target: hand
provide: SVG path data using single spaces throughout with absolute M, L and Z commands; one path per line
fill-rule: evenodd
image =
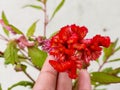
M 48 57 L 45 62 L 38 78 L 33 88 L 33 90 L 72 90 L 72 80 L 69 78 L 67 73 L 66 72 L 62 73 L 59 73 L 58 75 L 57 71 L 55 71 L 51 65 L 50 65 L 48 61 L 50 60 L 48 59 L 52 59 L 55 57 L 49 56 Z M 90 79 L 88 72 L 85 70 L 80 70 L 78 77 L 78 90 L 91 90 Z

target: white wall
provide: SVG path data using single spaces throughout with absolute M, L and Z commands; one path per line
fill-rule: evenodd
M 47 28 L 47 36 L 48 36 L 61 27 L 68 24 L 72 24 L 75 23 L 79 25 L 84 25 L 88 27 L 89 31 L 87 37 L 91 37 L 95 35 L 96 34 L 109 35 L 113 41 L 114 40 L 120 37 L 120 32 L 119 34 L 120 26 L 120 0 L 66 0 L 66 2 L 64 6 L 57 14 L 54 19 L 50 22 Z M 27 8 L 23 9 L 22 7 L 27 4 L 36 4 L 40 5 L 34 0 L 0 0 L 0 14 L 3 10 L 5 12 L 10 22 L 19 28 L 25 33 L 28 28 L 35 20 L 40 19 L 40 21 L 38 25 L 36 35 L 43 34 L 42 29 L 43 29 L 42 25 L 43 15 L 38 10 L 30 9 L 32 8 Z M 17 82 L 20 80 L 29 80 L 24 74 L 20 73 L 16 73 L 13 69 L 11 65 L 7 66 L 4 66 L 3 63 L 4 59 L 0 59 L 0 83 L 2 83 L 3 90 L 6 90 L 8 86 Z M 48 6 L 49 11 L 49 15 L 51 14 L 56 5 L 57 4 L 58 4 L 60 0 L 48 0 L 49 5 Z M 29 73 L 33 75 L 34 79 L 38 78 L 37 77 L 39 72 L 31 68 L 27 71 L 29 71 Z M 120 90 L 120 84 L 116 84 L 118 85 L 110 85 L 107 90 Z M 4 44 L 0 44 L 0 50 L 2 50 L 5 48 L 5 42 L 4 42 L 0 40 L 0 43 L 4 43 Z M 29 90 L 29 88 L 26 88 L 18 87 L 14 89 L 12 90 Z M 94 67 L 98 68 L 97 66 L 93 64 L 90 68 L 91 71 Z M 114 63 L 114 67 L 120 65 L 120 63 Z M 3 34 L 2 28 L 0 26 L 0 33 Z M 104 32 L 103 31 L 104 27 L 108 31 Z M 115 56 L 118 57 L 118 55 Z

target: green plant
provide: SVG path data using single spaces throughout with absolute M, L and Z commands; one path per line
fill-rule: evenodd
M 44 34 L 39 36 L 35 36 L 34 34 L 36 29 L 36 25 L 39 21 L 40 20 L 36 20 L 28 29 L 26 34 L 24 33 L 15 26 L 10 23 L 9 24 L 9 20 L 3 10 L 2 14 L 2 18 L 0 21 L 1 24 L 5 33 L 5 35 L 0 34 L 0 38 L 1 40 L 5 40 L 7 42 L 7 46 L 4 52 L 0 51 L 0 57 L 5 59 L 5 61 L 4 61 L 6 65 L 11 64 L 12 64 L 14 69 L 18 72 L 22 72 L 32 81 L 21 81 L 16 83 L 8 88 L 8 90 L 12 90 L 12 88 L 13 88 L 20 85 L 21 86 L 29 86 L 32 88 L 35 82 L 35 80 L 30 76 L 26 70 L 26 68 L 30 68 L 29 67 L 25 65 L 28 64 L 34 68 L 40 71 L 45 60 L 47 56 L 47 53 L 41 49 L 41 48 L 44 43 L 43 41 L 44 41 L 47 39 L 46 34 L 46 28 L 48 24 L 49 24 L 60 9 L 61 9 L 65 2 L 65 0 L 61 0 L 61 1 L 53 12 L 54 13 L 50 16 L 52 17 L 48 17 L 47 10 L 46 5 L 47 7 L 47 0 L 37 0 L 42 6 L 27 4 L 29 5 L 24 6 L 24 8 L 29 7 L 39 10 L 41 12 L 43 12 L 44 16 Z M 117 46 L 118 42 L 118 40 L 117 38 L 114 42 L 113 41 L 109 47 L 110 48 L 104 48 L 103 51 L 103 55 L 101 56 L 102 58 L 96 60 L 99 66 L 99 69 L 96 71 L 92 71 L 90 72 L 91 76 L 91 84 L 93 85 L 94 89 L 94 90 L 98 90 L 99 86 L 104 85 L 108 85 L 112 83 L 120 83 L 120 79 L 119 75 L 118 75 L 120 71 L 120 67 L 114 68 L 110 67 L 104 68 L 104 65 L 105 67 L 107 63 L 111 63 L 119 61 L 120 59 L 119 57 L 111 60 L 111 57 L 120 50 L 120 46 Z M 9 37 L 11 33 L 16 35 L 17 34 L 21 36 L 19 38 L 15 38 L 9 39 Z M 77 81 L 76 79 L 75 82 L 73 85 L 73 89 L 76 90 L 77 84 L 76 85 Z M 0 85 L 0 90 L 2 90 L 2 89 Z M 22 63 L 25 62 L 26 64 Z M 102 63 L 99 62 L 102 61 Z

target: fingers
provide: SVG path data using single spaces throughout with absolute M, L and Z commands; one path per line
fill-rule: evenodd
M 57 86 L 57 90 L 72 90 L 72 80 L 71 80 L 66 72 L 62 72 L 64 73 L 59 73 L 58 77 Z
M 40 73 L 36 82 L 35 87 L 34 85 L 33 90 L 55 90 L 56 87 L 56 83 L 57 73 L 51 66 L 48 61 L 50 60 L 48 59 L 54 59 L 52 56 L 48 56 L 46 60 Z
M 90 77 L 88 72 L 86 71 L 88 70 L 80 70 L 79 75 L 78 79 L 79 77 L 78 82 L 78 86 L 79 90 L 91 90 Z

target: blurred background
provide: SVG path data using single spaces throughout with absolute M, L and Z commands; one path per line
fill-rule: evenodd
M 54 32 L 58 30 L 63 26 L 65 25 L 76 24 L 81 26 L 85 25 L 84 26 L 88 27 L 89 31 L 86 37 L 92 37 L 97 34 L 105 35 L 110 36 L 112 41 L 113 41 L 117 38 L 120 38 L 120 0 L 66 0 L 65 4 L 64 5 L 61 9 L 56 15 L 52 21 L 48 24 L 47 29 L 47 35 L 48 37 Z M 26 31 L 33 22 L 39 19 L 40 20 L 37 25 L 36 35 L 43 35 L 43 14 L 38 10 L 36 10 L 32 8 L 26 7 L 28 8 L 24 8 L 22 7 L 28 4 L 34 4 L 39 5 L 39 3 L 35 0 L 0 0 L 0 17 L 3 10 L 4 11 L 10 23 L 14 25 L 24 32 L 25 34 L 26 32 Z M 4 64 L 4 60 L 0 58 L 0 82 L 2 86 L 3 90 L 7 90 L 8 87 L 17 82 L 20 80 L 29 80 L 22 72 L 16 73 L 12 67 L 12 65 L 9 65 L 5 66 Z M 57 5 L 61 0 L 48 0 L 48 2 L 47 6 L 49 17 Z M 27 69 L 29 73 L 33 76 L 34 79 L 37 79 L 39 72 L 31 67 Z M 120 84 L 113 84 L 104 87 L 108 90 L 120 90 Z M 94 71 L 98 69 L 98 67 L 94 61 L 93 64 L 89 67 L 89 71 Z M 0 40 L 0 50 L 2 51 L 4 50 L 6 46 L 6 42 Z M 29 88 L 19 87 L 17 87 L 12 90 L 30 90 Z M 116 67 L 120 66 L 120 62 L 119 64 L 118 62 L 113 64 L 110 66 Z M 4 35 L 1 25 L 0 28 L 0 33 Z M 117 54 L 113 56 L 115 57 L 119 57 L 120 55 L 118 54 Z

